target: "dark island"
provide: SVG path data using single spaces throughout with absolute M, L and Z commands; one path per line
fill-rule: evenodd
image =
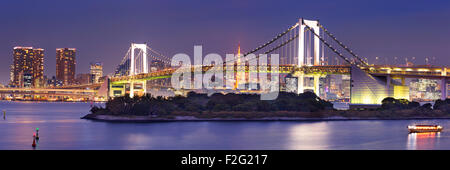
M 307 92 L 300 94 L 281 92 L 277 99 L 268 101 L 260 100 L 260 96 L 255 94 L 236 94 L 232 93 L 226 94 L 217 93 L 210 96 L 205 94 L 201 94 L 190 92 L 186 97 L 182 96 L 169 97 L 165 98 L 160 96 L 154 97 L 149 94 L 142 96 L 137 96 L 130 98 L 129 96 L 117 97 L 106 102 L 105 108 L 95 106 L 90 109 L 91 113 L 81 118 L 86 119 L 105 121 L 128 122 L 182 121 L 209 121 L 216 120 L 220 121 L 237 120 L 351 120 L 374 119 L 423 119 L 450 118 L 450 100 L 436 100 L 433 108 L 431 104 L 425 104 L 421 106 L 418 102 L 413 102 L 403 99 L 396 99 L 389 97 L 384 99 L 380 108 L 372 109 L 338 110 L 333 109 L 333 104 L 327 101 L 321 99 L 311 92 Z

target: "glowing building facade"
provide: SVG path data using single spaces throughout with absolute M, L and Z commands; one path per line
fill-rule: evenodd
M 102 63 L 98 62 L 94 62 L 96 63 L 91 63 L 90 66 L 90 74 L 91 74 L 93 78 L 92 82 L 95 83 L 99 83 L 99 78 L 103 76 L 103 67 Z
M 74 83 L 75 81 L 75 69 L 76 63 L 75 59 L 76 53 L 76 49 L 74 48 L 57 48 L 56 51 L 56 79 L 62 81 L 64 86 L 65 85 L 69 85 Z
M 433 101 L 441 98 L 441 88 L 439 84 L 438 80 L 424 79 L 412 79 L 410 83 L 410 99 L 416 101 Z
M 389 78 L 376 77 L 369 74 L 352 64 L 351 69 L 351 78 L 350 82 L 351 98 L 351 104 L 380 104 L 383 99 L 390 96 L 390 92 L 389 81 L 388 83 Z
M 13 64 L 10 69 L 11 69 L 11 85 L 18 87 L 41 87 L 43 84 L 43 74 L 44 68 L 43 64 L 44 60 L 44 50 L 40 48 L 35 49 L 32 47 L 14 47 L 13 51 L 13 55 L 14 59 Z

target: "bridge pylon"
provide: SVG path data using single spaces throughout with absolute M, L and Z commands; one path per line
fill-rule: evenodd
M 320 44 L 320 40 L 317 36 L 312 36 L 314 40 L 312 45 L 310 39 L 307 39 L 307 33 L 309 33 L 307 27 L 312 28 L 316 34 L 320 34 L 319 20 L 306 20 L 300 17 L 298 24 L 299 33 L 298 44 L 298 67 L 317 65 L 321 65 L 324 61 L 324 57 L 320 57 L 321 51 Z M 303 93 L 305 88 L 304 85 L 304 81 L 305 75 L 301 74 L 298 78 L 298 86 L 297 93 Z M 320 96 L 319 88 L 319 84 L 320 76 L 313 76 L 314 81 L 313 89 L 314 93 L 318 96 Z M 311 54 L 311 47 L 313 47 L 312 56 L 308 56 L 305 54 Z
M 313 46 L 311 45 L 311 41 L 307 39 L 307 33 L 309 33 L 307 29 L 306 29 L 308 25 L 315 33 L 320 35 L 320 31 L 319 22 L 318 20 L 306 20 L 302 18 L 300 18 L 298 23 L 299 25 L 299 37 L 298 42 L 299 40 L 298 47 L 298 66 L 302 66 L 309 65 L 307 66 L 316 65 L 321 65 L 321 63 L 323 63 L 324 58 L 320 56 L 321 49 L 320 48 L 320 40 L 318 37 L 314 36 L 314 41 Z M 310 49 L 308 48 L 313 47 L 314 47 L 313 52 L 313 56 L 306 56 L 305 53 L 309 53 Z M 305 57 L 306 59 L 306 64 L 305 61 Z
M 130 69 L 129 74 L 130 76 L 134 75 L 138 73 L 136 70 L 136 59 L 138 58 L 136 55 L 135 50 L 138 49 L 142 51 L 142 63 L 137 63 L 140 64 L 142 68 L 142 72 L 140 73 L 148 73 L 148 68 L 147 49 L 147 44 L 140 44 L 132 43 L 131 46 L 131 50 Z

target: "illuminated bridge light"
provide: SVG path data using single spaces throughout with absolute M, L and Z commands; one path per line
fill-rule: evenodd
M 431 70 L 427 69 L 419 69 L 416 71 L 423 72 L 427 72 Z

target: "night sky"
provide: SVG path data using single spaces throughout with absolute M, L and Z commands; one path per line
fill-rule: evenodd
M 66 1 L 34 0 L 1 0 L 0 5 L 0 67 L 0 83 L 5 84 L 9 81 L 9 65 L 13 63 L 12 51 L 14 46 L 31 46 L 45 49 L 44 67 L 46 76 L 55 76 L 55 48 L 77 48 L 77 73 L 88 73 L 89 63 L 93 61 L 104 62 L 104 73 L 111 73 L 120 62 L 132 42 L 140 43 L 147 42 L 151 48 L 155 49 L 170 57 L 177 53 L 186 53 L 192 56 L 193 45 L 203 45 L 204 53 L 214 52 L 223 55 L 227 53 L 235 53 L 239 42 L 243 51 L 248 51 L 264 43 L 294 24 L 301 17 L 308 19 L 319 19 L 321 23 L 359 55 L 368 57 L 370 62 L 374 60 L 375 56 L 392 58 L 397 57 L 416 57 L 416 63 L 421 64 L 425 63 L 425 57 L 436 57 L 435 65 L 450 65 L 450 0 L 439 0 L 416 1 L 410 0 L 400 1 L 374 0 L 370 1 L 354 0 L 304 1 L 298 0 L 286 1 L 234 0 L 223 1 L 215 0 L 173 0 L 155 1 L 125 0 L 121 1 L 107 0 L 80 0 Z

